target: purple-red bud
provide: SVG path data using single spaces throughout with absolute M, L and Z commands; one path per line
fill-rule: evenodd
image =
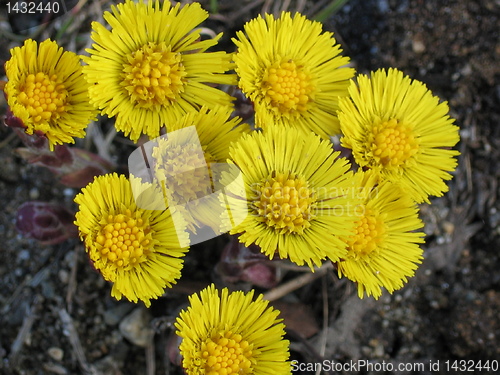
M 236 237 L 232 236 L 230 242 L 225 246 L 219 262 L 216 266 L 215 270 L 223 280 L 228 283 L 235 283 L 240 281 L 247 282 L 266 289 L 276 286 L 279 280 L 278 269 L 270 265 L 270 261 L 265 254 L 260 251 L 259 247 L 253 244 L 247 247 L 240 243 Z
M 76 238 L 78 235 L 77 227 L 73 224 L 74 218 L 74 214 L 61 205 L 46 202 L 34 201 L 23 203 L 18 209 L 16 219 L 16 228 L 26 237 L 35 239 L 46 245 L 58 244 L 69 238 Z

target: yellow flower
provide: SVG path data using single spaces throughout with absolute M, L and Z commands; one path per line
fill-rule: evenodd
M 361 299 L 365 293 L 378 299 L 382 293 L 381 288 L 385 288 L 391 293 L 395 290 L 402 288 L 408 277 L 412 277 L 422 258 L 422 251 L 418 244 L 424 242 L 424 233 L 415 231 L 423 227 L 423 223 L 418 217 L 418 208 L 412 199 L 402 190 L 389 181 L 385 181 L 378 185 L 374 186 L 377 176 L 370 172 L 366 172 L 360 189 L 365 197 L 355 228 L 349 236 L 343 238 L 348 245 L 347 255 L 337 263 L 339 278 L 343 275 L 358 284 L 358 294 Z
M 249 128 L 245 125 L 238 126 L 240 118 L 230 118 L 232 111 L 231 107 L 217 107 L 210 111 L 204 106 L 200 111 L 192 112 L 186 115 L 178 121 L 169 125 L 168 137 L 163 137 L 158 140 L 158 146 L 153 149 L 153 155 L 155 174 L 160 181 L 165 181 L 166 186 L 165 190 L 167 198 L 170 202 L 181 204 L 187 209 L 182 211 L 191 230 L 195 232 L 197 228 L 207 225 L 217 231 L 220 224 L 220 218 L 214 213 L 221 210 L 219 199 L 201 199 L 215 192 L 212 172 L 217 172 L 217 163 L 225 163 L 229 155 L 229 147 L 230 143 L 239 139 L 244 132 L 248 132 Z M 175 132 L 193 125 L 196 131 L 182 132 Z
M 30 135 L 34 133 L 46 135 L 51 151 L 56 144 L 74 143 L 74 137 L 81 138 L 85 136 L 85 129 L 90 121 L 94 119 L 97 111 L 89 104 L 88 89 L 89 85 L 83 77 L 80 59 L 75 53 L 63 50 L 55 41 L 45 40 L 39 44 L 35 41 L 27 39 L 22 47 L 16 47 L 11 50 L 11 58 L 4 64 L 8 81 L 4 88 L 9 107 L 15 117 L 19 118 L 24 124 L 26 133 Z
M 325 257 L 335 261 L 345 255 L 346 244 L 338 237 L 348 235 L 354 224 L 356 207 L 358 200 L 353 189 L 357 180 L 349 170 L 351 166 L 345 158 L 338 158 L 339 152 L 334 152 L 330 143 L 311 132 L 307 134 L 298 129 L 270 126 L 262 132 L 245 135 L 230 148 L 230 157 L 241 170 L 246 190 L 246 197 L 228 197 L 229 201 L 246 200 L 247 215 L 242 222 L 231 230 L 231 234 L 240 233 L 239 240 L 247 246 L 254 243 L 261 247 L 261 251 L 272 259 L 277 251 L 281 259 L 287 258 L 299 265 L 306 263 L 312 268 L 314 264 L 319 266 Z M 236 212 L 235 216 L 244 217 Z
M 339 118 L 343 135 L 342 146 L 352 149 L 356 163 L 362 167 L 372 169 L 381 179 L 399 183 L 404 190 L 417 202 L 429 202 L 428 196 L 441 196 L 449 189 L 444 181 L 453 178 L 449 173 L 456 168 L 458 151 L 449 149 L 459 141 L 458 127 L 453 125 L 454 120 L 447 115 L 448 109 L 446 102 L 439 103 L 439 98 L 433 95 L 423 83 L 404 76 L 402 72 L 395 69 L 382 70 L 372 73 L 371 79 L 364 75 L 358 76 L 358 86 L 353 81 L 349 89 L 350 98 L 341 98 L 340 104 Z
M 90 90 L 91 102 L 110 117 L 116 116 L 115 127 L 136 142 L 142 132 L 152 138 L 160 136 L 160 128 L 176 121 L 185 113 L 198 109 L 203 105 L 212 108 L 217 105 L 230 105 L 232 98 L 226 93 L 211 86 L 210 84 L 233 84 L 235 80 L 234 75 L 222 74 L 231 68 L 230 56 L 224 52 L 204 52 L 210 47 L 215 46 L 222 33 L 213 39 L 200 40 L 200 30 L 192 30 L 208 17 L 208 13 L 201 8 L 199 3 L 187 4 L 181 8 L 179 3 L 172 7 L 169 1 L 150 1 L 146 4 L 141 0 L 137 3 L 127 0 L 125 2 L 112 7 L 112 13 L 104 12 L 104 18 L 110 26 L 111 30 L 96 22 L 92 24 L 93 32 L 90 37 L 94 40 L 93 49 L 87 50 L 92 56 L 83 58 L 88 65 L 83 68 L 88 81 L 93 84 Z
M 169 210 L 147 210 L 138 208 L 133 195 L 132 184 L 140 183 L 138 179 L 129 180 L 123 175 L 110 174 L 97 177 L 74 198 L 79 207 L 75 221 L 89 256 L 95 268 L 100 271 L 106 280 L 114 283 L 111 294 L 119 300 L 123 296 L 136 303 L 140 298 L 149 308 L 151 299 L 161 296 L 165 287 L 169 287 L 181 276 L 182 260 L 188 248 L 181 248 L 179 243 L 187 243 L 189 237 L 184 227 L 178 227 L 182 220 L 178 217 L 173 218 L 174 213 Z M 142 206 L 160 207 L 164 204 L 161 192 L 153 189 L 142 195 Z
M 253 290 L 246 294 L 240 291 L 229 294 L 228 289 L 224 288 L 221 293 L 212 285 L 201 291 L 199 295 L 195 294 L 189 297 L 190 305 L 186 311 L 181 311 L 175 323 L 177 333 L 182 339 L 180 346 L 180 352 L 183 357 L 182 364 L 188 375 L 220 375 L 225 374 L 282 375 L 291 373 L 289 359 L 289 341 L 283 339 L 285 326 L 278 317 L 279 311 L 267 306 L 269 301 L 264 301 L 261 294 L 253 301 Z
M 349 62 L 349 58 L 340 56 L 341 49 L 330 32 L 323 32 L 321 23 L 307 20 L 305 16 L 297 13 L 292 18 L 289 12 L 285 12 L 276 20 L 273 15 L 266 15 L 264 19 L 260 16 L 244 25 L 245 35 L 242 31 L 237 32 L 237 39 L 232 39 L 238 48 L 233 58 L 236 65 L 235 69 L 239 77 L 239 86 L 247 97 L 254 101 L 256 126 L 264 128 L 269 124 L 277 124 L 296 127 L 308 131 L 313 131 L 324 138 L 339 133 L 339 124 L 336 114 L 338 107 L 338 97 L 347 95 L 349 80 L 354 74 L 354 68 L 341 67 Z

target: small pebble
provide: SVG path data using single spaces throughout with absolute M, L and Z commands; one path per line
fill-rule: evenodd
M 119 325 L 119 329 L 121 334 L 128 340 L 134 344 L 141 347 L 146 347 L 154 334 L 154 332 L 150 326 L 150 317 L 147 310 L 140 308 L 136 308 L 135 310 L 123 319 Z
M 67 197 L 71 197 L 75 195 L 75 193 L 74 189 L 69 188 L 65 188 L 63 191 L 63 194 Z
M 390 8 L 389 4 L 387 0 L 379 0 L 378 2 L 378 6 L 380 13 L 385 14 L 383 13 L 387 13 L 390 9 Z
M 64 353 L 64 352 L 61 348 L 55 347 L 50 347 L 47 352 L 51 358 L 59 362 L 63 359 Z
M 417 38 L 412 41 L 412 48 L 415 53 L 421 53 L 425 52 L 426 48 L 425 44 L 424 43 L 420 38 Z
M 19 261 L 22 261 L 30 259 L 30 252 L 28 250 L 24 249 L 19 251 L 18 256 Z
M 29 190 L 29 195 L 30 199 L 35 200 L 39 198 L 40 194 L 38 188 L 34 187 L 33 188 Z
M 75 252 L 73 251 L 68 251 L 65 256 L 64 259 L 64 260 L 68 265 L 72 265 L 74 261 Z
M 62 269 L 58 272 L 58 275 L 59 279 L 62 283 L 67 284 L 69 281 L 69 274 L 66 270 Z
M 452 234 L 455 230 L 455 225 L 454 225 L 448 221 L 444 221 L 446 222 L 443 222 L 443 227 L 444 231 L 448 234 Z
M 379 358 L 383 357 L 385 352 L 384 347 L 382 344 L 383 343 L 378 343 L 375 348 L 374 352 L 374 356 Z
M 54 284 L 49 280 L 43 280 L 41 283 L 42 290 L 42 294 L 45 298 L 50 299 L 54 298 L 56 294 L 55 291 Z
M 116 325 L 122 320 L 124 316 L 130 312 L 132 310 L 133 306 L 129 304 L 120 304 L 117 306 L 113 307 L 106 310 L 103 315 L 104 321 L 107 325 L 112 326 Z

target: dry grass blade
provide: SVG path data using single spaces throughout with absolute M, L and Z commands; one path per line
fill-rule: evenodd
M 312 17 L 317 21 L 320 22 L 324 22 L 327 20 L 342 8 L 349 0 L 333 0 L 335 1 L 331 1 L 329 5 L 328 5 Z

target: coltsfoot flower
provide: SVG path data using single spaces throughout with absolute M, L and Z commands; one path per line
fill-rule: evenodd
M 187 253 L 187 248 L 181 248 L 180 243 L 188 243 L 188 235 L 184 228 L 178 228 L 183 218 L 175 217 L 175 226 L 171 210 L 145 210 L 137 207 L 131 184 L 142 182 L 135 178 L 129 180 L 123 175 L 110 174 L 97 177 L 74 198 L 79 207 L 75 221 L 87 252 L 94 266 L 106 280 L 113 283 L 112 296 L 119 300 L 123 296 L 134 302 L 141 300 L 149 307 L 150 300 L 162 295 L 165 287 L 170 287 L 180 276 L 183 263 L 182 257 Z M 164 205 L 162 193 L 151 185 L 151 190 L 142 196 L 143 204 L 158 207 Z
M 448 106 L 446 102 L 439 103 L 439 98 L 433 95 L 423 83 L 412 79 L 395 69 L 381 70 L 372 73 L 371 78 L 364 75 L 357 76 L 357 85 L 352 81 L 349 91 L 350 97 L 340 99 L 339 119 L 343 136 L 341 140 L 343 146 L 352 150 L 356 163 L 362 167 L 373 170 L 381 180 L 388 180 L 399 184 L 417 203 L 429 202 L 428 196 L 441 196 L 449 189 L 444 181 L 452 179 L 450 172 L 455 170 L 457 163 L 456 157 L 460 152 L 449 149 L 459 142 L 458 127 L 453 125 L 454 120 L 448 116 Z
M 66 143 L 74 143 L 74 138 L 81 138 L 85 136 L 85 130 L 90 121 L 94 119 L 97 112 L 89 102 L 88 90 L 89 85 L 83 76 L 80 58 L 75 53 L 63 50 L 55 41 L 46 40 L 38 44 L 35 40 L 27 39 L 22 47 L 16 47 L 11 50 L 11 57 L 5 64 L 6 75 L 8 80 L 4 88 L 10 110 L 14 116 L 20 119 L 26 133 L 43 135 L 47 138 L 49 147 L 52 151 L 55 145 Z
M 338 109 L 338 97 L 347 95 L 349 80 L 354 74 L 354 68 L 342 67 L 349 62 L 349 58 L 340 55 L 341 49 L 331 32 L 323 32 L 321 23 L 308 20 L 305 16 L 297 13 L 292 17 L 289 12 L 283 12 L 277 20 L 273 15 L 266 15 L 264 20 L 260 15 L 243 26 L 245 33 L 239 31 L 233 41 L 238 48 L 233 58 L 236 65 L 235 69 L 239 77 L 239 86 L 245 95 L 254 102 L 256 126 L 264 128 L 269 124 L 284 125 L 314 132 L 323 137 L 338 134 L 340 129 L 336 113 Z
M 262 252 L 271 258 L 277 253 L 281 259 L 287 258 L 299 265 L 319 266 L 325 258 L 335 261 L 344 256 L 346 245 L 339 237 L 348 235 L 354 224 L 358 199 L 353 189 L 357 179 L 350 170 L 350 163 L 344 158 L 339 158 L 339 152 L 334 152 L 331 143 L 311 132 L 307 134 L 298 129 L 279 126 L 269 126 L 263 131 L 245 135 L 230 147 L 230 158 L 240 168 L 245 185 L 246 197 L 228 197 L 229 201 L 241 199 L 246 200 L 247 217 L 231 230 L 231 234 L 240 234 L 239 240 L 247 246 L 254 243 L 260 247 Z
M 182 365 L 188 375 L 216 375 L 225 374 L 282 375 L 291 373 L 291 367 L 289 361 L 289 342 L 283 338 L 285 326 L 278 317 L 279 311 L 268 306 L 268 301 L 263 300 L 261 295 L 253 302 L 253 290 L 246 294 L 240 291 L 229 293 L 227 287 L 221 291 L 217 291 L 213 284 L 197 294 L 190 296 L 190 305 L 187 309 L 181 312 L 175 323 L 177 333 L 182 339 L 180 346 L 180 352 L 183 358 Z
M 402 288 L 408 277 L 412 277 L 422 259 L 422 250 L 418 244 L 424 243 L 424 233 L 416 231 L 424 226 L 418 215 L 418 208 L 414 201 L 398 186 L 388 181 L 384 181 L 378 185 L 374 185 L 377 179 L 372 172 L 357 172 L 363 174 L 364 178 L 360 191 L 364 192 L 363 205 L 359 208 L 360 215 L 350 236 L 342 238 L 348 244 L 347 253 L 337 264 L 339 277 L 344 276 L 357 283 L 359 297 L 363 298 L 364 294 L 379 298 L 384 287 L 391 293 L 395 290 Z
M 235 75 L 223 74 L 231 68 L 230 56 L 224 52 L 205 52 L 208 48 L 215 45 L 222 34 L 213 39 L 200 40 L 200 31 L 195 28 L 208 17 L 208 13 L 202 9 L 199 3 L 172 6 L 169 1 L 134 2 L 130 0 L 112 7 L 112 12 L 104 12 L 104 18 L 110 26 L 110 30 L 98 22 L 92 22 L 93 31 L 90 37 L 94 40 L 93 49 L 86 50 L 92 56 L 83 58 L 88 65 L 83 68 L 86 78 L 92 85 L 89 92 L 91 101 L 102 113 L 112 117 L 116 116 L 115 127 L 136 142 L 143 132 L 151 138 L 159 137 L 161 128 L 175 122 L 186 113 L 199 109 L 203 105 L 212 108 L 217 105 L 231 105 L 231 96 L 210 84 L 235 84 Z

